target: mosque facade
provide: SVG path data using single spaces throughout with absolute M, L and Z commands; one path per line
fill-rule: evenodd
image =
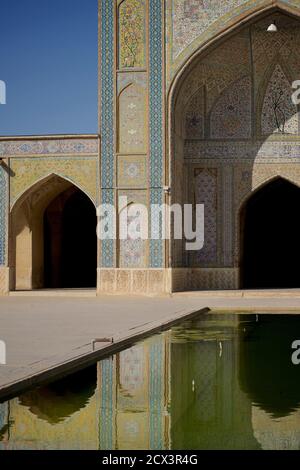
M 292 268 L 298 266 L 296 211 L 298 206 L 300 175 L 300 133 L 298 105 L 293 98 L 294 82 L 300 79 L 300 0 L 271 1 L 267 0 L 99 0 L 99 133 L 95 135 L 79 135 L 16 137 L 0 137 L 0 293 L 5 295 L 14 290 L 31 290 L 45 288 L 95 287 L 98 293 L 168 293 L 177 291 L 280 287 L 299 287 Z M 185 240 L 176 238 L 171 223 L 169 237 L 120 239 L 116 225 L 116 237 L 100 239 L 96 235 L 96 208 L 109 203 L 121 214 L 120 197 L 126 198 L 127 205 L 140 204 L 149 208 L 154 205 L 204 206 L 204 244 L 199 250 L 187 250 Z M 128 215 L 126 223 L 140 225 L 141 213 Z M 270 25 L 277 30 L 270 33 Z

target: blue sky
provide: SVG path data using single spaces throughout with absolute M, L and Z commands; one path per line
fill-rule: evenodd
M 98 124 L 97 115 L 97 0 L 0 0 L 0 80 L 5 81 L 7 89 L 7 105 L 0 105 L 0 135 L 20 135 L 78 133 L 97 133 Z

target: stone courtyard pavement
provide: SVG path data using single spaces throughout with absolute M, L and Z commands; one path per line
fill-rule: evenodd
M 300 313 L 300 291 L 265 291 L 244 293 L 240 291 L 214 292 L 194 292 L 155 297 L 104 296 L 96 297 L 93 293 L 83 292 L 54 292 L 18 293 L 11 296 L 0 298 L 0 339 L 6 343 L 7 353 L 7 365 L 0 365 L 0 398 L 12 394 L 17 393 L 25 387 L 29 387 L 54 377 L 76 370 L 97 360 L 105 349 L 107 354 L 132 343 L 133 339 L 139 339 L 148 332 L 206 308 L 230 311 L 258 311 L 262 312 L 273 311 L 279 313 Z M 91 340 L 101 337 L 114 337 L 114 343 L 97 343 L 95 352 L 92 352 Z

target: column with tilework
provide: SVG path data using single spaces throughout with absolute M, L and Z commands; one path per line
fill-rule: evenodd
M 99 34 L 100 76 L 99 90 L 100 100 L 101 167 L 101 202 L 113 204 L 118 212 L 120 198 L 126 197 L 128 206 L 132 204 L 142 204 L 148 207 L 152 204 L 160 204 L 164 202 L 163 184 L 164 174 L 164 34 L 164 3 L 160 0 L 118 0 L 106 1 L 99 1 L 100 36 Z M 100 258 L 98 274 L 98 291 L 153 292 L 164 290 L 165 286 L 164 257 L 164 242 L 160 240 L 118 240 L 118 230 L 116 240 L 105 240 L 101 242 Z M 132 217 L 128 217 L 128 224 L 132 221 Z

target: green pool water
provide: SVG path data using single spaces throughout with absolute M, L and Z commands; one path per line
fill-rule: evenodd
M 300 365 L 294 365 L 291 359 L 293 351 L 291 346 L 294 341 L 300 338 L 300 315 L 243 315 L 210 313 L 174 327 L 170 330 L 151 337 L 85 370 L 48 385 L 34 389 L 0 405 L 0 449 L 185 449 L 300 449 Z

